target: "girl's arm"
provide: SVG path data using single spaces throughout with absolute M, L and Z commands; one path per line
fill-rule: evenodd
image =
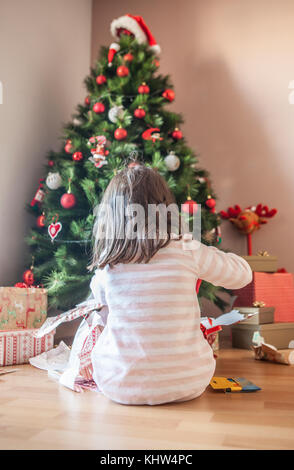
M 104 269 L 100 270 L 101 269 L 97 269 L 91 281 L 90 286 L 93 295 L 95 299 L 99 304 L 104 306 L 103 307 L 99 313 L 103 321 L 104 325 L 106 325 L 108 314 L 108 309 L 105 292 L 105 273 Z
M 197 242 L 197 248 L 193 250 L 193 253 L 196 264 L 196 268 L 198 277 L 211 283 L 217 286 L 221 286 L 228 289 L 237 289 L 245 286 L 252 281 L 252 272 L 248 263 L 241 257 L 233 253 L 225 253 L 215 247 L 207 246 L 198 242 Z

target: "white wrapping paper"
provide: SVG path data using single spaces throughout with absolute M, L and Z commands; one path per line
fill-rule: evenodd
M 107 307 L 103 307 L 94 299 L 90 299 L 80 304 L 75 308 L 57 316 L 48 318 L 39 330 L 34 334 L 38 338 L 43 337 L 62 323 L 70 321 L 80 317 L 84 318 L 77 331 L 72 345 L 71 350 L 62 342 L 48 355 L 40 355 L 30 360 L 30 363 L 34 366 L 47 370 L 49 375 L 57 380 L 63 385 L 75 391 L 80 392 L 84 388 L 96 389 L 93 383 L 92 374 L 91 353 L 94 346 L 105 325 L 108 310 Z

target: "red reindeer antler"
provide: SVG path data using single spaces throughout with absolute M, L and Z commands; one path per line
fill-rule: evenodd
M 269 210 L 268 206 L 262 206 L 262 204 L 260 203 L 256 206 L 255 213 L 260 217 L 265 217 L 270 218 L 274 216 L 277 212 L 277 209 L 273 208 L 274 209 Z
M 221 217 L 226 219 L 231 218 L 236 218 L 241 213 L 241 209 L 239 205 L 235 205 L 233 209 L 233 207 L 229 207 L 227 211 L 220 211 L 220 213 Z

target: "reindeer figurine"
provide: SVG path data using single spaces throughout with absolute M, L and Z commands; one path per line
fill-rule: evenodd
M 246 234 L 247 238 L 247 243 L 248 255 L 251 256 L 252 254 L 252 234 L 257 230 L 259 230 L 262 224 L 266 224 L 267 222 L 266 218 L 271 218 L 277 213 L 277 209 L 273 209 L 269 210 L 268 206 L 263 206 L 261 203 L 256 206 L 250 206 L 243 211 L 238 204 L 233 207 L 229 207 L 227 211 L 220 211 L 220 214 L 223 219 L 228 219 L 241 233 Z

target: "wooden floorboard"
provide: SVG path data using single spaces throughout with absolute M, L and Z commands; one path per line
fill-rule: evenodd
M 100 394 L 88 391 L 80 394 L 67 390 L 48 377 L 46 372 L 34 368 L 28 365 L 17 366 L 18 372 L 0 377 L 0 449 L 9 449 L 170 449 L 294 449 L 294 367 L 255 361 L 251 351 L 232 349 L 219 350 L 216 375 L 246 377 L 261 387 L 261 391 L 249 394 L 240 393 L 230 394 L 216 393 L 209 388 L 201 397 L 189 402 L 152 407 L 144 406 L 123 406 L 112 402 Z

